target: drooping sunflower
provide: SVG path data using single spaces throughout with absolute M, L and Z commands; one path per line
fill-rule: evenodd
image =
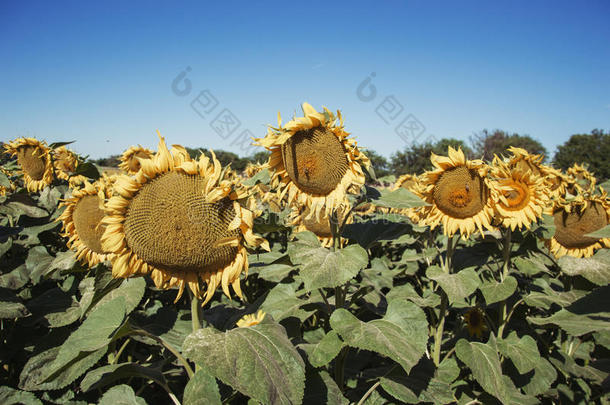
M 444 235 L 451 236 L 459 231 L 463 238 L 467 238 L 478 229 L 483 234 L 484 229 L 493 230 L 491 223 L 493 217 L 495 201 L 497 200 L 497 191 L 494 184 L 487 176 L 490 167 L 480 160 L 467 160 L 461 148 L 455 149 L 448 147 L 448 157 L 431 154 L 431 161 L 436 169 L 424 173 L 420 178 L 422 186 L 421 191 L 422 199 L 431 205 L 422 207 L 420 225 L 428 225 L 433 229 L 440 224 L 444 225 Z
M 592 195 L 585 196 L 581 195 L 576 196 L 571 202 L 557 201 L 550 213 L 553 215 L 556 229 L 554 236 L 546 242 L 550 250 L 557 258 L 567 255 L 579 258 L 592 256 L 596 250 L 610 247 L 610 238 L 597 238 L 585 236 L 608 225 L 610 221 L 610 204 L 607 198 L 607 193 L 601 189 L 601 195 L 596 196 Z
M 75 153 L 63 146 L 56 148 L 52 151 L 53 162 L 57 177 L 64 180 L 69 180 L 71 174 L 75 171 L 78 164 L 78 159 Z
M 127 173 L 131 175 L 135 175 L 139 171 L 140 167 L 140 159 L 149 159 L 155 154 L 152 150 L 145 148 L 140 145 L 136 146 L 132 146 L 125 150 L 120 159 L 119 168 L 123 170 Z
M 573 166 L 567 169 L 567 175 L 573 180 L 572 183 L 568 189 L 569 192 L 574 195 L 581 193 L 591 193 L 595 190 L 596 184 L 596 179 L 594 175 L 588 171 L 586 167 L 577 163 L 576 162 Z
M 204 304 L 210 300 L 218 285 L 230 297 L 229 284 L 240 298 L 240 274 L 248 268 L 247 252 L 244 243 L 269 249 L 267 241 L 252 232 L 255 213 L 243 205 L 253 206 L 245 199 L 249 191 L 238 185 L 239 181 L 225 179 L 225 171 L 213 153 L 211 159 L 202 154 L 198 160 L 193 160 L 176 147 L 169 151 L 161 135 L 157 153 L 149 159 L 140 159 L 141 167 L 135 176 L 121 175 L 114 184 L 114 195 L 106 205 L 107 216 L 103 219 L 107 227 L 102 238 L 102 247 L 114 254 L 112 272 L 113 276 L 123 278 L 131 276 L 149 274 L 158 288 L 167 289 L 175 286 L 179 288 L 176 300 L 180 298 L 187 285 L 196 296 L 203 299 Z M 208 285 L 204 292 L 200 286 L 200 280 Z
M 25 186 L 29 192 L 36 192 L 42 190 L 53 181 L 53 169 L 49 149 L 45 142 L 41 142 L 34 138 L 18 138 L 11 142 L 5 144 L 5 151 L 9 154 L 16 157 L 23 173 Z
M 494 207 L 496 212 L 496 218 L 500 221 L 503 226 L 513 230 L 525 227 L 529 230 L 531 223 L 536 223 L 550 203 L 549 196 L 550 193 L 544 177 L 535 175 L 531 170 L 526 171 L 516 168 L 511 169 L 508 164 L 502 161 L 496 156 L 493 161 L 492 172 L 498 191 L 498 200 Z
M 487 329 L 487 327 L 483 312 L 480 308 L 476 307 L 471 307 L 464 315 L 464 319 L 469 335 L 472 336 L 476 335 L 479 340 Z
M 63 224 L 63 231 L 62 235 L 69 238 L 67 244 L 69 248 L 75 251 L 75 257 L 92 267 L 99 263 L 110 259 L 110 255 L 102 247 L 101 238 L 106 226 L 101 222 L 105 215 L 104 206 L 105 201 L 111 197 L 111 186 L 104 177 L 93 183 L 86 180 L 81 188 L 72 190 L 72 196 L 59 204 L 66 207 L 59 219 Z
M 557 199 L 564 198 L 567 190 L 571 183 L 573 183 L 569 177 L 560 170 L 546 165 L 541 166 L 542 171 L 542 175 L 545 179 L 547 183 L 549 190 L 549 196 L 553 199 Z
M 244 315 L 236 324 L 237 327 L 249 327 L 254 326 L 262 322 L 266 314 L 264 311 L 260 310 L 257 313 Z
M 508 164 L 511 169 L 515 168 L 524 172 L 531 171 L 533 174 L 538 176 L 542 174 L 542 161 L 544 160 L 544 156 L 542 155 L 531 154 L 524 149 L 516 147 L 511 146 L 506 150 L 512 154 L 508 159 Z
M 346 224 L 352 223 L 353 219 L 351 213 L 347 219 L 345 217 L 350 211 L 349 201 L 345 200 L 344 203 L 338 206 L 335 217 L 326 215 L 324 212 L 317 218 L 310 214 L 310 209 L 306 207 L 301 207 L 293 206 L 289 218 L 289 225 L 294 227 L 294 232 L 310 231 L 316 235 L 321 243 L 323 247 L 331 247 L 333 243 L 333 236 L 331 226 L 340 227 L 345 219 Z M 339 243 L 342 247 L 348 241 L 341 237 Z
M 323 112 L 317 112 L 309 103 L 303 103 L 302 108 L 305 116 L 296 118 L 282 126 L 281 118 L 278 113 L 278 128 L 269 127 L 267 134 L 264 138 L 255 139 L 257 145 L 263 146 L 271 152 L 267 165 L 273 172 L 271 185 L 278 188 L 279 200 L 286 194 L 288 204 L 295 202 L 310 209 L 312 215 L 318 216 L 324 210 L 325 215 L 330 215 L 331 211 L 342 203 L 348 192 L 363 185 L 365 180 L 363 167 L 370 167 L 370 160 L 358 149 L 356 140 L 348 138 L 349 133 L 345 131 L 341 113 L 337 110 L 337 117 L 325 107 Z

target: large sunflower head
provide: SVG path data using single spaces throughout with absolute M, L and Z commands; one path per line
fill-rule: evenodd
M 586 167 L 577 163 L 576 162 L 573 166 L 567 169 L 567 174 L 572 181 L 567 191 L 574 195 L 582 193 L 591 193 L 595 190 L 596 184 L 596 178 L 592 173 L 588 171 Z
M 342 203 L 347 192 L 364 184 L 365 178 L 362 166 L 369 167 L 371 162 L 358 148 L 355 140 L 348 138 L 349 133 L 345 131 L 341 114 L 338 110 L 336 116 L 325 107 L 323 112 L 317 112 L 309 103 L 304 103 L 302 107 L 305 116 L 296 118 L 282 126 L 281 118 L 278 113 L 278 128 L 269 127 L 266 138 L 256 139 L 257 143 L 271 151 L 267 165 L 273 171 L 272 186 L 279 186 L 278 195 L 288 195 L 288 205 L 297 200 L 299 205 L 309 207 L 313 216 L 318 216 L 323 209 L 326 215 L 330 215 L 331 211 Z
M 111 185 L 107 183 L 104 177 L 93 183 L 89 183 L 86 179 L 82 188 L 72 190 L 72 196 L 60 204 L 66 207 L 59 219 L 63 222 L 63 236 L 68 237 L 68 247 L 76 252 L 76 258 L 86 263 L 91 267 L 99 263 L 110 259 L 110 255 L 102 248 L 101 237 L 104 232 L 105 226 L 102 222 L 105 214 L 104 203 L 111 195 Z
M 24 181 L 28 191 L 35 192 L 42 190 L 53 181 L 53 169 L 49 149 L 45 142 L 41 142 L 34 138 L 19 138 L 11 142 L 5 144 L 5 149 L 8 154 L 16 157 L 24 176 Z
M 64 180 L 69 180 L 72 174 L 76 170 L 78 163 L 78 159 L 75 153 L 63 146 L 53 149 L 53 163 L 56 173 L 57 177 Z
M 135 174 L 139 171 L 140 167 L 140 159 L 150 159 L 155 153 L 149 149 L 145 148 L 140 145 L 136 146 L 132 146 L 125 150 L 120 158 L 120 162 L 119 167 L 127 173 L 131 175 Z
M 556 230 L 554 235 L 547 243 L 551 252 L 558 258 L 565 255 L 576 257 L 591 257 L 597 249 L 610 247 L 610 238 L 595 238 L 586 235 L 605 227 L 610 223 L 610 204 L 607 198 L 607 193 L 603 191 L 600 196 L 590 195 L 586 196 L 580 195 L 568 202 L 564 201 L 557 201 L 552 210 Z
M 544 156 L 542 155 L 531 154 L 524 149 L 512 146 L 507 149 L 511 154 L 508 161 L 509 167 L 512 169 L 517 169 L 523 172 L 531 172 L 535 175 L 541 175 L 542 171 L 542 161 L 544 160 Z
M 180 289 L 176 300 L 180 298 L 187 284 L 196 296 L 204 298 L 204 304 L 211 299 L 217 286 L 221 286 L 226 295 L 230 297 L 229 286 L 241 297 L 240 274 L 248 268 L 247 253 L 243 242 L 253 246 L 263 245 L 268 250 L 268 244 L 263 238 L 255 236 L 252 231 L 255 214 L 246 207 L 248 191 L 239 187 L 235 179 L 229 180 L 225 178 L 226 171 L 212 153 L 211 159 L 202 154 L 198 160 L 192 160 L 175 148 L 169 151 L 164 140 L 160 137 L 158 152 L 149 159 L 140 159 L 141 167 L 135 176 L 121 175 L 114 184 L 114 195 L 106 205 L 107 217 L 103 220 L 107 227 L 102 238 L 102 246 L 114 255 L 112 273 L 115 278 L 149 274 L 157 286 L 164 289 L 176 286 Z M 207 286 L 204 294 L 199 281 L 205 282 Z
M 483 311 L 477 307 L 471 307 L 464 315 L 464 320 L 466 324 L 467 329 L 470 336 L 475 336 L 480 339 L 485 331 L 487 330 L 487 327 Z
M 300 207 L 293 206 L 289 217 L 290 225 L 294 227 L 294 232 L 310 231 L 316 235 L 324 247 L 331 247 L 333 243 L 333 236 L 331 226 L 337 227 L 343 224 L 344 219 L 346 224 L 354 222 L 351 214 L 346 220 L 345 216 L 350 212 L 349 201 L 345 200 L 343 204 L 339 205 L 335 212 L 335 216 L 332 215 L 328 216 L 324 213 L 318 218 L 310 214 L 310 209 L 305 207 Z M 339 243 L 342 247 L 348 241 L 341 237 Z
M 515 230 L 516 228 L 520 229 L 524 226 L 529 229 L 531 224 L 536 222 L 541 217 L 543 212 L 549 203 L 549 190 L 545 182 L 545 178 L 533 174 L 532 171 L 525 171 L 515 168 L 511 169 L 508 164 L 496 157 L 493 163 L 492 172 L 498 191 L 498 200 L 494 207 L 498 218 L 503 226 Z
M 431 205 L 422 208 L 420 225 L 429 225 L 432 229 L 442 223 L 446 235 L 450 236 L 459 231 L 463 238 L 467 238 L 478 229 L 482 234 L 485 229 L 493 229 L 491 225 L 497 193 L 494 183 L 487 178 L 489 168 L 482 160 L 467 160 L 461 149 L 455 150 L 449 146 L 448 157 L 432 154 L 431 160 L 436 169 L 424 173 L 420 178 L 422 185 L 422 199 Z

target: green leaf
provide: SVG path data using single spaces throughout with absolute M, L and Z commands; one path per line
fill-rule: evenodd
M 585 236 L 595 238 L 610 238 L 610 225 L 608 225 L 588 234 L 583 235 Z
M 540 360 L 540 355 L 535 341 L 531 336 L 527 335 L 520 338 L 517 335 L 514 331 L 509 334 L 507 338 L 502 339 L 498 339 L 497 344 L 499 351 L 506 357 L 510 358 L 520 374 L 524 374 L 534 369 Z
M 63 252 L 58 252 L 43 274 L 45 276 L 49 276 L 54 270 L 64 271 L 72 269 L 76 263 L 75 252 L 71 251 L 65 251 Z
M 4 405 L 15 405 L 19 404 L 24 405 L 44 405 L 35 395 L 30 392 L 26 392 L 17 390 L 7 386 L 0 386 L 0 403 Z
M 400 236 L 405 234 L 410 230 L 410 225 L 404 222 L 393 222 L 386 218 L 381 221 L 373 219 L 363 222 L 357 222 L 346 225 L 343 229 L 342 236 L 345 238 L 356 241 L 359 245 L 366 249 L 370 248 L 375 242 L 387 240 L 393 241 Z
M 75 141 L 63 141 L 59 142 L 54 142 L 50 144 L 49 143 L 49 148 L 54 149 L 74 143 Z
M 15 293 L 10 290 L 4 288 L 0 288 L 0 319 L 8 319 L 21 318 L 30 315 L 30 313 L 26 306 L 22 304 L 20 300 Z
M 147 405 L 145 400 L 137 396 L 131 387 L 127 385 L 120 385 L 113 387 L 106 392 L 99 401 L 99 405 Z
M 361 349 L 377 352 L 398 362 L 407 373 L 416 364 L 425 352 L 428 338 L 428 325 L 424 311 L 412 302 L 396 300 L 389 303 L 385 316 L 381 319 L 365 322 L 361 321 L 348 311 L 344 309 L 338 309 L 334 311 L 330 319 L 331 326 L 341 337 L 347 345 Z
M 247 179 L 243 181 L 242 182 L 243 185 L 251 187 L 259 183 L 268 184 L 270 184 L 269 183 L 271 179 L 269 171 L 267 168 L 261 170 L 252 177 Z
M 27 216 L 31 218 L 43 218 L 49 216 L 49 213 L 43 209 L 36 206 L 22 203 L 21 202 L 13 201 L 6 204 L 0 208 L 0 212 L 9 215 L 13 216 L 16 223 L 22 215 Z
M 143 378 L 146 380 L 152 380 L 163 386 L 167 384 L 164 376 L 160 370 L 154 369 L 149 367 L 145 367 L 135 363 L 122 363 L 118 364 L 112 364 L 100 367 L 89 371 L 81 381 L 80 386 L 83 392 L 103 388 L 113 383 L 117 380 L 134 377 Z
M 25 228 L 19 234 L 20 238 L 19 240 L 15 240 L 14 243 L 26 247 L 32 246 L 40 243 L 39 235 L 44 232 L 52 230 L 60 227 L 60 223 L 55 222 L 51 222 L 38 226 L 33 226 Z M 42 247 L 41 245 L 36 247 Z
M 556 229 L 555 222 L 554 224 L 554 219 L 553 215 L 543 214 L 541 224 L 542 235 L 541 235 L 543 239 L 550 239 L 554 236 Z
M 305 381 L 305 366 L 301 357 L 288 338 L 284 328 L 267 316 L 262 322 L 251 327 L 236 328 L 223 333 L 210 327 L 198 330 L 187 337 L 184 344 L 184 354 L 212 375 L 233 388 L 250 397 L 266 404 L 289 404 L 302 403 Z
M 320 288 L 332 288 L 340 286 L 356 276 L 360 270 L 364 268 L 368 263 L 368 254 L 363 248 L 357 245 L 350 245 L 345 248 L 334 251 L 321 247 L 317 238 L 312 232 L 301 232 L 299 235 L 299 240 L 293 243 L 288 249 L 290 257 L 293 263 L 300 266 L 300 274 L 303 279 L 306 291 L 311 291 Z
M 95 310 L 109 302 L 114 300 L 118 297 L 123 297 L 125 304 L 125 314 L 129 314 L 138 306 L 144 295 L 146 287 L 146 282 L 144 278 L 140 277 L 132 278 L 123 280 L 119 287 L 110 291 L 105 295 L 93 306 L 92 311 Z
M 531 255 L 528 257 L 523 257 L 519 256 L 514 258 L 512 261 L 513 263 L 521 274 L 532 277 L 540 273 L 545 273 L 550 274 L 550 272 L 546 265 L 535 255 Z
M 36 284 L 39 282 L 42 276 L 47 270 L 49 266 L 50 266 L 54 259 L 47 251 L 47 249 L 43 246 L 35 246 L 29 250 L 27 258 L 25 262 L 27 268 L 29 272 L 29 276 L 33 283 Z
M 297 318 L 302 322 L 310 316 L 315 310 L 306 311 L 300 308 L 304 305 L 308 304 L 311 300 L 304 300 L 297 297 L 295 291 L 294 285 L 290 284 L 279 284 L 272 288 L 260 308 L 262 310 L 273 317 L 278 322 L 286 318 L 291 317 Z
M 427 277 L 437 282 L 446 293 L 451 303 L 458 303 L 462 302 L 473 293 L 474 293 L 481 283 L 479 278 L 475 270 L 471 268 L 464 269 L 455 274 L 447 274 L 438 266 L 430 266 L 426 272 L 426 277 Z
M 197 405 L 201 404 L 218 405 L 222 403 L 218 387 L 215 378 L 208 374 L 208 373 L 201 369 L 202 370 L 197 371 L 187 384 L 184 390 L 183 405 Z
M 522 389 L 526 394 L 535 396 L 540 395 L 548 391 L 553 383 L 557 378 L 557 372 L 551 363 L 545 358 L 542 357 L 536 362 L 533 376 L 520 376 L 516 377 L 515 381 Z
M 192 332 L 192 324 L 190 318 L 190 311 L 188 319 L 186 316 L 187 311 L 182 311 L 178 312 L 173 308 L 160 306 L 153 315 L 147 315 L 140 311 L 130 314 L 130 321 L 134 327 L 142 329 L 160 338 L 171 345 L 181 352 L 185 338 Z M 134 340 L 151 345 L 158 345 L 156 341 L 144 336 L 133 335 Z
M 516 279 L 511 276 L 507 276 L 503 282 L 499 283 L 495 281 L 492 281 L 484 283 L 479 288 L 483 295 L 485 299 L 486 304 L 490 305 L 497 302 L 503 301 L 510 297 L 514 293 L 516 289 L 518 284 Z
M 610 331 L 610 317 L 596 317 L 594 318 L 583 315 L 575 314 L 564 309 L 562 309 L 549 317 L 543 318 L 531 317 L 527 317 L 527 320 L 532 323 L 538 325 L 542 325 L 553 324 L 557 325 L 571 335 L 576 336 L 580 336 L 587 333 L 593 332 Z
M 503 377 L 499 358 L 492 335 L 489 342 L 487 344 L 476 342 L 469 342 L 464 339 L 460 339 L 456 345 L 456 354 L 459 359 L 466 364 L 472 372 L 473 376 L 486 392 L 494 396 L 506 405 L 512 403 L 510 388 Z
M 581 276 L 595 284 L 600 286 L 610 284 L 610 253 L 607 249 L 603 249 L 595 254 L 594 256 L 587 258 L 576 258 L 569 256 L 563 256 L 558 261 L 561 271 L 570 276 Z
M 322 367 L 328 364 L 337 356 L 344 345 L 342 340 L 339 337 L 336 331 L 331 330 L 318 342 L 314 344 L 301 344 L 300 347 L 306 352 L 311 365 L 317 368 Z
M 60 350 L 59 346 L 54 348 L 44 351 L 30 358 L 22 370 L 20 375 L 19 388 L 27 391 L 48 390 L 55 390 L 60 389 L 70 384 L 94 365 L 103 357 L 107 350 L 106 346 L 94 352 L 82 353 L 72 360 L 70 364 L 58 371 L 55 370 L 54 362 Z M 47 376 L 53 373 L 53 378 L 49 380 Z
M 82 175 L 91 179 L 97 180 L 100 176 L 100 174 L 97 168 L 93 163 L 89 162 L 83 162 L 79 163 L 75 171 L 75 175 Z
M 53 212 L 57 209 L 60 198 L 62 198 L 62 193 L 58 187 L 46 187 L 40 194 L 40 196 L 37 203 L 49 212 Z
M 303 400 L 303 405 L 317 405 L 321 404 L 332 405 L 346 405 L 350 402 L 342 395 L 341 391 L 327 371 L 322 370 L 308 369 L 307 374 L 305 392 Z
M 380 190 L 381 194 L 379 198 L 372 200 L 372 203 L 378 206 L 382 207 L 402 209 L 418 207 L 428 205 L 420 198 L 412 192 L 403 188 L 400 188 L 394 191 Z

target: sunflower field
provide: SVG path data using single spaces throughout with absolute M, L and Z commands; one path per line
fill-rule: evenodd
M 159 133 L 156 152 L 136 145 L 123 152 L 119 169 L 96 167 L 60 142 L 49 144 L 33 138 L 19 138 L 5 144 L 0 179 L 0 404 L 531 404 L 610 404 L 610 219 L 609 182 L 602 184 L 578 162 L 565 172 L 543 164 L 543 157 L 512 147 L 490 161 L 467 159 L 462 150 L 449 148 L 445 156 L 430 155 L 434 170 L 377 179 L 365 152 L 347 132 L 340 112 L 318 111 L 305 102 L 302 115 L 272 127 L 253 143 L 269 151 L 269 161 L 249 166 L 242 174 L 220 164 L 213 152 L 192 157 L 182 145 L 168 146 Z

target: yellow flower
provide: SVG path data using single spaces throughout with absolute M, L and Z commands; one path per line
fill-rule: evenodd
M 585 166 L 575 163 L 572 167 L 568 168 L 567 175 L 571 178 L 572 182 L 568 190 L 571 194 L 576 195 L 582 193 L 592 193 L 595 189 L 596 183 L 596 179 L 593 174 L 589 172 Z
M 121 175 L 114 184 L 114 195 L 106 205 L 107 217 L 103 220 L 107 227 L 102 238 L 102 246 L 114 255 L 112 273 L 114 277 L 125 278 L 131 276 L 149 274 L 158 288 L 166 289 L 177 286 L 179 290 L 176 300 L 180 299 L 186 284 L 199 299 L 203 297 L 200 280 L 206 283 L 204 304 L 210 300 L 219 285 L 230 298 L 229 285 L 241 297 L 240 274 L 248 268 L 247 254 L 244 242 L 252 246 L 262 246 L 269 250 L 268 241 L 254 235 L 252 231 L 255 214 L 243 205 L 252 206 L 252 201 L 247 201 L 248 190 L 237 186 L 238 180 L 224 178 L 225 172 L 213 153 L 211 159 L 202 154 L 198 160 L 193 160 L 184 153 L 184 148 L 176 147 L 169 151 L 161 135 L 157 153 L 149 159 L 140 160 L 141 168 L 135 176 Z
M 294 232 L 310 231 L 316 235 L 324 247 L 331 247 L 333 243 L 333 237 L 331 224 L 338 228 L 343 222 L 350 208 L 349 201 L 345 200 L 345 202 L 336 209 L 337 215 L 334 225 L 332 216 L 327 216 L 323 213 L 319 218 L 310 215 L 309 208 L 293 206 L 289 219 L 289 225 L 295 227 Z M 339 244 L 343 246 L 348 240 L 340 238 Z M 353 222 L 352 214 L 345 222 L 347 224 Z
M 135 175 L 140 169 L 140 159 L 150 159 L 155 153 L 149 149 L 145 148 L 140 145 L 137 146 L 132 146 L 125 150 L 120 159 L 121 163 L 119 164 L 119 168 L 123 170 L 127 173 L 131 175 Z
M 17 160 L 20 166 L 24 176 L 24 182 L 28 191 L 35 192 L 42 190 L 53 182 L 53 169 L 50 155 L 50 151 L 45 142 L 41 142 L 33 138 L 19 138 L 6 144 L 5 149 L 7 153 L 13 156 L 17 156 Z
M 59 205 L 67 207 L 58 219 L 63 222 L 63 231 L 62 235 L 69 238 L 67 243 L 68 247 L 76 252 L 76 258 L 86 263 L 91 267 L 99 263 L 110 259 L 110 255 L 102 247 L 101 238 L 105 227 L 102 223 L 105 214 L 104 207 L 105 200 L 111 196 L 110 186 L 103 178 L 91 184 L 85 179 L 83 188 L 72 190 L 72 197 L 65 200 Z
M 610 221 L 610 205 L 605 191 L 601 190 L 601 196 L 590 195 L 586 197 L 582 195 L 577 196 L 571 202 L 557 201 L 551 213 L 554 218 L 554 223 L 556 228 L 554 236 L 547 243 L 550 250 L 557 258 L 567 255 L 579 258 L 592 256 L 597 249 L 610 247 L 610 238 L 596 238 L 585 236 L 608 225 Z
M 272 152 L 267 165 L 272 171 L 272 186 L 277 187 L 280 201 L 287 194 L 287 204 L 295 203 L 309 208 L 312 215 L 318 217 L 323 210 L 327 216 L 344 201 L 346 194 L 356 188 L 360 188 L 364 184 L 365 178 L 362 166 L 370 167 L 370 160 L 358 150 L 356 140 L 348 138 L 349 133 L 344 130 L 341 113 L 337 111 L 337 117 L 325 107 L 323 112 L 317 112 L 309 103 L 303 103 L 304 117 L 295 118 L 283 126 L 278 113 L 278 128 L 269 127 L 266 138 L 255 139 L 257 145 L 263 146 Z
M 498 218 L 504 227 L 510 228 L 511 230 L 520 229 L 525 226 L 529 230 L 531 223 L 536 223 L 550 203 L 548 195 L 550 194 L 544 178 L 533 174 L 532 171 L 525 171 L 515 168 L 511 169 L 506 163 L 502 161 L 496 156 L 493 162 L 492 172 L 499 191 L 499 197 L 497 202 L 494 207 Z
M 264 311 L 260 310 L 255 314 L 248 314 L 242 317 L 236 324 L 239 327 L 250 327 L 258 324 L 263 321 L 264 318 L 266 314 Z
M 497 200 L 497 192 L 493 183 L 487 177 L 489 167 L 480 160 L 467 160 L 461 149 L 455 150 L 449 146 L 448 157 L 436 155 L 432 152 L 431 160 L 436 169 L 424 173 L 420 178 L 422 186 L 422 198 L 430 205 L 423 207 L 420 214 L 421 218 L 420 225 L 428 225 L 433 229 L 442 223 L 445 235 L 451 236 L 459 231 L 463 238 L 467 238 L 478 229 L 482 234 L 485 228 L 492 231 L 491 221 L 493 217 L 495 200 Z
M 553 199 L 560 199 L 565 197 L 567 189 L 573 181 L 565 174 L 560 170 L 554 168 L 550 166 L 541 165 L 542 176 L 546 181 L 549 191 L 549 196 Z
M 523 172 L 527 172 L 529 171 L 533 174 L 539 176 L 542 174 L 542 162 L 545 156 L 531 154 L 524 149 L 510 146 L 507 150 L 513 155 L 509 157 L 508 164 L 511 169 L 517 169 Z
M 481 309 L 477 307 L 473 307 L 467 311 L 464 315 L 464 319 L 469 335 L 472 336 L 476 335 L 479 340 L 487 329 L 486 322 L 484 318 L 484 315 Z
M 56 173 L 57 177 L 64 180 L 69 180 L 71 175 L 76 169 L 78 165 L 78 159 L 75 153 L 68 149 L 64 145 L 53 150 L 53 163 Z

